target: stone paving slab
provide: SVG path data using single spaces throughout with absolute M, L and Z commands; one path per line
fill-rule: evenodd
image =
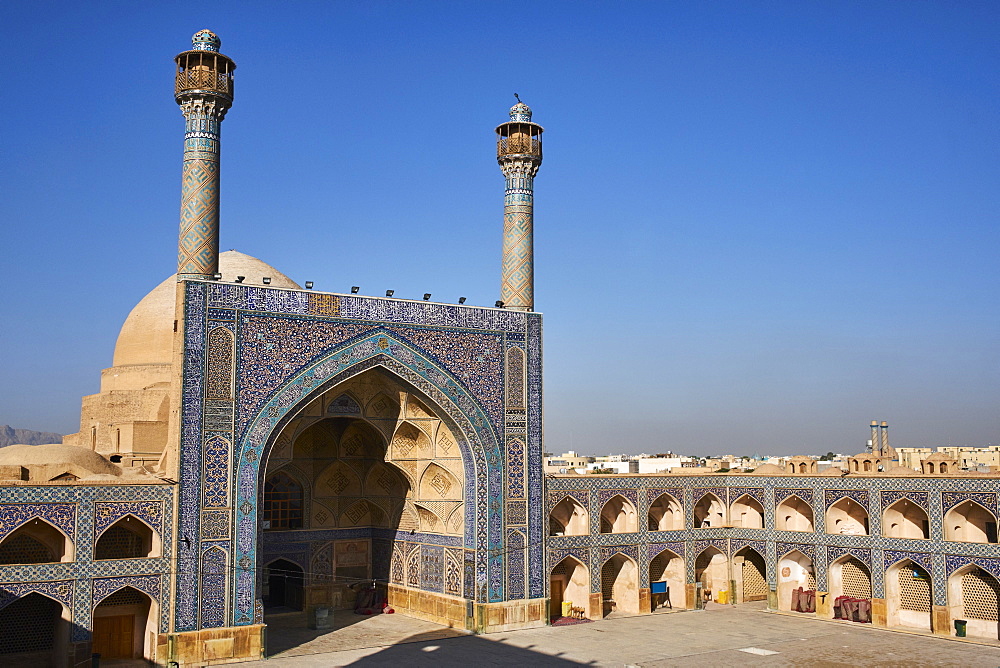
M 928 666 L 963 668 L 995 668 L 1000 666 L 1000 647 L 953 641 L 947 639 L 875 629 L 867 625 L 843 624 L 765 612 L 758 606 L 746 605 L 737 607 L 723 606 L 709 610 L 600 620 L 593 623 L 564 627 L 550 627 L 476 636 L 399 615 L 367 619 L 347 628 L 359 627 L 353 639 L 333 633 L 309 646 L 312 650 L 290 649 L 267 661 L 242 664 L 262 668 L 310 668 L 322 666 L 540 666 L 544 667 L 595 666 L 611 668 L 778 667 L 802 666 L 821 668 L 917 668 Z M 369 646 L 353 644 L 365 640 L 378 642 Z M 383 630 L 391 630 L 394 635 L 378 636 Z

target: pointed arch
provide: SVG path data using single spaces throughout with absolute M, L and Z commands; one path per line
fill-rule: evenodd
M 68 649 L 71 613 L 66 604 L 41 592 L 31 590 L 0 608 L 0 629 L 19 629 L 18 633 L 0 633 L 0 662 L 16 665 L 60 665 L 65 662 Z
M 128 513 L 102 531 L 95 542 L 93 559 L 98 560 L 144 558 L 161 556 L 161 540 L 158 532 L 144 520 L 132 513 Z
M 698 499 L 693 508 L 694 524 L 694 528 L 700 528 L 719 527 L 725 525 L 725 505 L 717 495 L 711 492 L 707 492 Z
M 953 572 L 948 578 L 948 604 L 951 622 L 957 619 L 967 620 L 967 635 L 975 637 L 985 637 L 995 640 L 997 637 L 1000 608 L 1000 583 L 995 576 L 975 564 L 966 564 Z
M 944 518 L 944 528 L 945 540 L 975 543 L 998 543 L 997 518 L 995 514 L 981 504 L 971 499 L 967 499 L 956 505 L 947 511 Z
M 709 545 L 695 557 L 695 582 L 701 584 L 701 594 L 704 600 L 712 600 L 717 592 L 728 588 L 728 579 L 726 557 L 724 553 L 713 545 Z
M 815 612 L 815 593 L 816 589 L 815 568 L 811 558 L 798 549 L 792 549 L 778 559 L 776 577 L 778 604 L 779 610 L 802 612 Z M 806 594 L 806 600 L 802 600 L 801 592 Z M 811 592 L 813 597 L 807 596 Z
M 674 496 L 668 493 L 662 493 L 650 505 L 647 517 L 649 531 L 680 530 L 684 529 L 684 516 L 682 506 Z
M 779 503 L 775 512 L 775 530 L 787 531 L 814 532 L 814 517 L 812 506 L 798 495 L 792 493 Z
M 605 561 L 601 568 L 601 585 L 603 608 L 602 613 L 604 617 L 613 612 L 621 612 L 629 614 L 639 614 L 639 575 L 636 560 L 620 552 L 616 552 Z
M 858 535 L 868 535 L 869 527 L 869 518 L 867 509 L 852 498 L 845 496 L 830 506 L 826 513 L 826 532 L 833 534 Z
M 0 565 L 70 562 L 74 560 L 74 545 L 68 536 L 59 528 L 44 518 L 36 515 L 25 520 L 0 541 Z
M 420 499 L 437 501 L 444 500 L 462 500 L 462 486 L 453 474 L 443 467 L 436 463 L 431 463 L 424 469 L 419 485 L 419 495 Z
M 675 598 L 683 608 L 685 601 L 685 577 L 686 573 L 684 559 L 674 551 L 669 548 L 665 548 L 650 558 L 648 578 L 651 590 L 651 610 L 664 606 L 671 607 Z M 661 593 L 657 593 L 653 583 L 663 583 L 666 591 Z
M 100 600 L 95 600 L 93 612 L 93 636 L 92 651 L 110 660 L 123 659 L 153 658 L 155 654 L 155 639 L 158 629 L 158 605 L 156 600 L 146 592 L 129 584 L 104 593 Z M 132 624 L 123 627 L 120 621 L 124 619 Z
M 584 505 L 571 495 L 566 495 L 561 501 L 554 506 L 549 515 L 549 536 L 570 535 L 589 535 L 589 515 Z
M 315 498 L 347 496 L 362 496 L 363 490 L 361 478 L 355 469 L 341 459 L 337 459 L 324 468 L 316 478 L 316 488 L 314 494 Z
M 361 402 L 351 391 L 346 391 L 330 401 L 326 408 L 325 414 L 330 415 L 360 416 L 362 412 Z
M 730 519 L 733 526 L 745 528 L 753 528 L 758 529 L 764 527 L 764 509 L 762 504 L 749 494 L 743 494 L 732 502 L 730 509 Z
M 234 561 L 255 560 L 254 540 L 257 524 L 257 499 L 263 485 L 260 470 L 283 427 L 317 396 L 371 369 L 378 368 L 431 403 L 457 439 L 466 476 L 476 497 L 467 499 L 465 505 L 474 504 L 487 521 L 464 524 L 466 546 L 501 544 L 502 536 L 499 511 L 486 503 L 489 498 L 502 498 L 502 478 L 487 477 L 487 462 L 503 461 L 493 424 L 479 400 L 472 396 L 462 382 L 417 349 L 394 338 L 384 330 L 374 330 L 371 336 L 342 345 L 298 371 L 262 406 L 249 424 L 240 440 L 236 480 L 239 484 L 236 529 L 237 535 L 251 537 L 237 539 Z M 476 553 L 475 569 L 487 582 L 486 591 L 478 595 L 484 600 L 498 601 L 503 599 L 503 556 L 481 550 Z M 235 624 L 252 623 L 255 581 L 252 569 L 238 572 L 233 590 Z M 178 615 L 178 624 L 188 623 L 182 615 Z M 191 521 L 182 518 L 181 531 Z
M 442 533 L 444 528 L 444 524 L 438 515 L 426 507 L 416 502 L 414 506 L 419 518 L 420 531 L 426 533 Z
M 887 626 L 897 626 L 914 628 L 931 631 L 932 600 L 931 596 L 932 584 L 931 576 L 927 569 L 908 558 L 903 558 L 885 570 L 884 582 L 887 617 Z
M 915 539 L 929 539 L 929 517 L 926 511 L 914 502 L 906 498 L 902 498 L 884 509 L 882 517 L 882 532 L 884 537 Z
M 763 556 L 757 550 L 750 546 L 745 546 L 733 554 L 733 578 L 736 583 L 736 601 L 741 602 L 747 602 L 767 599 L 770 589 L 768 582 L 766 563 Z
M 600 533 L 630 533 L 638 531 L 637 511 L 632 502 L 620 494 L 616 494 L 606 501 L 600 512 Z
M 871 617 L 870 602 L 872 594 L 872 581 L 870 568 L 851 554 L 844 554 L 830 564 L 827 575 L 830 596 L 834 603 L 834 617 L 857 622 L 869 622 Z M 868 602 L 866 606 L 852 605 L 843 605 L 842 597 L 855 600 L 847 603 Z
M 584 616 L 590 617 L 590 576 L 589 569 L 581 560 L 569 554 L 552 567 L 549 575 L 550 579 L 550 617 L 558 617 L 562 615 L 562 601 L 569 601 L 572 608 L 582 609 Z

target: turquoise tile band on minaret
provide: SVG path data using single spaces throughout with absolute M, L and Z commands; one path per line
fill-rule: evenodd
M 221 123 L 233 100 L 233 72 L 236 66 L 232 60 L 218 51 L 222 41 L 212 31 L 201 30 L 192 37 L 192 49 L 176 56 L 175 98 L 185 117 L 185 135 L 178 249 L 178 280 L 193 279 L 211 279 L 218 270 L 220 181 L 220 135 Z

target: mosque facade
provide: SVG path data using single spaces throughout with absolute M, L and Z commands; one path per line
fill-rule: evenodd
M 175 98 L 186 120 L 177 272 L 148 294 L 127 318 L 116 345 L 113 366 L 102 373 L 100 393 L 83 398 L 80 431 L 58 444 L 0 449 L 0 659 L 7 665 L 77 665 L 98 651 L 106 658 L 145 658 L 160 665 L 208 665 L 260 658 L 268 610 L 350 609 L 370 582 L 397 612 L 480 632 L 532 627 L 567 613 L 596 619 L 612 612 L 649 613 L 665 605 L 698 607 L 707 595 L 732 601 L 767 600 L 773 608 L 788 608 L 797 588 L 814 592 L 813 614 L 832 617 L 838 596 L 867 599 L 873 624 L 923 627 L 943 634 L 958 616 L 990 615 L 996 636 L 998 480 L 937 471 L 921 474 L 875 468 L 831 477 L 807 469 L 703 476 L 542 476 L 542 321 L 533 300 L 533 182 L 542 160 L 542 129 L 520 101 L 496 130 L 498 162 L 505 179 L 501 299 L 492 307 L 317 292 L 253 257 L 218 248 L 221 124 L 233 103 L 235 66 L 211 31 L 198 32 L 191 49 L 176 56 Z M 972 617 L 969 632 L 989 635 L 990 619 Z

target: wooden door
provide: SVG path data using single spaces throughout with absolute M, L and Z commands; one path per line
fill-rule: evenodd
M 135 615 L 119 615 L 115 616 L 94 617 L 94 624 L 92 652 L 100 654 L 102 659 L 129 659 L 134 658 L 133 643 L 133 632 L 135 621 Z
M 562 579 L 553 579 L 551 582 L 550 615 L 551 618 L 560 617 L 562 613 L 561 608 L 564 592 L 564 583 Z

